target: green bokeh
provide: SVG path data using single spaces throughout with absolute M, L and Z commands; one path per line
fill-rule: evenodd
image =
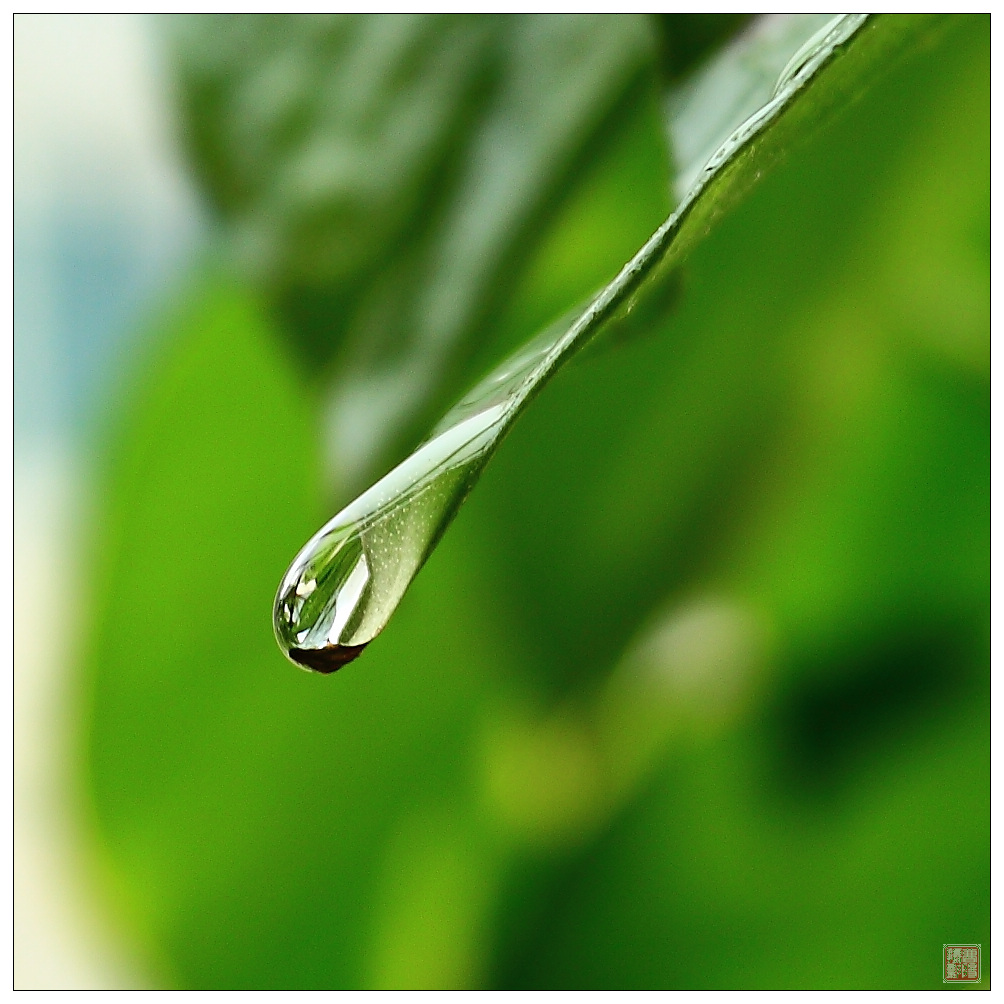
M 328 680 L 295 671 L 271 638 L 270 602 L 287 561 L 327 515 L 315 395 L 304 389 L 284 328 L 257 287 L 209 266 L 162 325 L 158 350 L 144 362 L 110 445 L 88 670 L 86 776 L 115 907 L 165 985 L 203 988 L 484 987 L 938 987 L 942 943 L 982 942 L 989 972 L 989 19 L 962 17 L 937 48 L 916 53 L 785 161 L 688 261 L 677 309 L 654 331 L 629 343 L 599 347 L 559 377 L 517 426 L 383 633 L 358 661 Z M 602 134 L 468 365 L 473 375 L 613 272 L 665 216 L 668 188 L 657 103 L 642 90 Z M 721 709 L 713 687 L 666 733 L 649 768 L 623 787 L 604 779 L 603 682 L 618 678 L 634 639 L 661 617 L 681 616 L 711 600 L 748 618 L 765 640 L 742 700 Z

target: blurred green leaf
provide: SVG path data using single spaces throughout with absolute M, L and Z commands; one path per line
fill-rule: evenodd
M 254 274 L 273 288 L 357 285 L 401 236 L 425 202 L 448 158 L 455 133 L 463 128 L 490 60 L 498 20 L 464 17 L 395 15 L 379 18 L 351 15 L 292 17 L 280 15 L 173 16 L 164 22 L 173 35 L 187 143 L 192 161 L 217 209 L 233 224 L 241 253 Z
M 600 145 L 609 119 L 637 95 L 653 65 L 649 23 L 635 15 L 410 15 L 291 17 L 246 15 L 170 20 L 178 29 L 179 70 L 190 146 L 207 188 L 233 228 L 238 253 L 279 304 L 312 378 L 320 377 L 340 345 L 342 374 L 336 374 L 327 421 L 333 461 L 342 478 L 356 484 L 441 406 L 443 392 L 454 393 L 470 343 L 485 339 L 486 326 L 548 222 Z
M 699 14 L 655 13 L 654 17 L 659 40 L 661 70 L 670 81 L 678 80 L 691 72 L 717 48 L 753 20 L 754 14 L 708 13 Z

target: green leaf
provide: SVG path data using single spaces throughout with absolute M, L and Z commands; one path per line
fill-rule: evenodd
M 295 558 L 281 584 L 275 606 L 276 634 L 284 651 L 297 662 L 327 672 L 356 657 L 386 625 L 415 575 L 429 556 L 500 443 L 542 388 L 574 354 L 608 328 L 643 327 L 664 312 L 668 290 L 675 291 L 668 278 L 711 226 L 795 139 L 808 116 L 816 118 L 873 64 L 904 44 L 911 33 L 929 29 L 927 20 L 869 20 L 866 15 L 842 15 L 822 25 L 808 17 L 778 32 L 770 21 L 724 53 L 682 97 L 672 120 L 672 131 L 693 147 L 681 161 L 681 179 L 686 188 L 678 209 L 575 319 L 563 319 L 500 366 L 451 410 L 413 454 L 324 525 Z M 725 111 L 707 129 L 709 91 L 718 103 L 729 89 L 742 100 L 722 101 Z M 771 62 L 780 66 L 780 74 L 768 91 Z M 393 399 L 407 401 L 407 393 L 395 385 Z M 381 397 L 367 385 L 363 398 Z M 692 152 L 710 149 L 707 159 Z

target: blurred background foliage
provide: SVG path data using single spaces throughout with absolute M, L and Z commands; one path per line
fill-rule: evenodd
M 108 903 L 158 985 L 207 988 L 467 987 L 726 988 L 941 986 L 941 944 L 982 942 L 989 971 L 989 18 L 959 16 L 797 147 L 689 258 L 674 310 L 633 339 L 598 348 L 558 378 L 519 422 L 382 636 L 335 678 L 315 678 L 285 664 L 270 631 L 270 600 L 289 559 L 326 517 L 411 448 L 454 397 L 503 355 L 607 280 L 662 222 L 672 205 L 666 96 L 746 21 L 708 16 L 274 16 L 165 18 L 183 146 L 222 236 L 154 325 L 107 432 L 96 524 L 81 737 L 98 872 Z

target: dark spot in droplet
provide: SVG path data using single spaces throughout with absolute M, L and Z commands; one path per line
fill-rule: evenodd
M 363 644 L 355 646 L 345 646 L 337 645 L 314 649 L 305 649 L 293 648 L 288 651 L 289 658 L 308 669 L 324 674 L 330 674 L 336 671 L 359 656 L 367 645 Z

